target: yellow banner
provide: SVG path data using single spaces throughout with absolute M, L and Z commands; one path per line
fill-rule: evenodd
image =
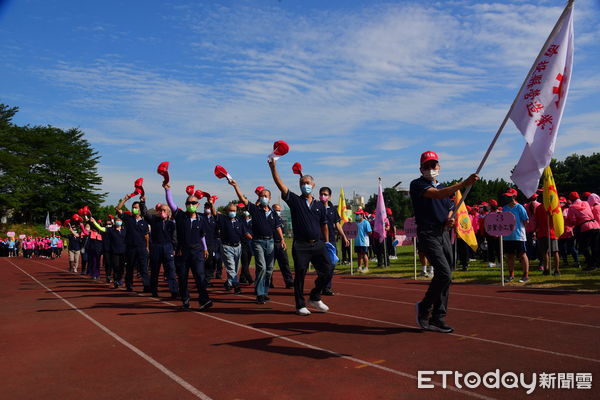
M 459 237 L 464 241 L 475 251 L 477 251 L 478 245 L 474 230 L 472 226 L 471 221 L 466 206 L 463 202 L 458 210 L 456 214 L 456 232 Z M 455 198 L 455 206 L 459 203 L 462 197 L 461 192 L 457 190 Z
M 564 232 L 564 219 L 560 205 L 559 198 L 556 186 L 550 166 L 545 168 L 543 176 L 543 204 L 550 216 L 550 220 L 555 234 L 558 239 Z
M 341 219 L 340 224 L 343 225 L 344 223 L 349 221 L 346 211 L 346 205 L 344 193 L 343 188 L 340 188 L 340 193 L 337 210 L 339 215 Z

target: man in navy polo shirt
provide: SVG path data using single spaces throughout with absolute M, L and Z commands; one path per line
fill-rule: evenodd
M 255 285 L 255 290 L 258 304 L 263 304 L 270 300 L 268 296 L 269 287 L 273 270 L 274 260 L 274 245 L 273 232 L 275 231 L 279 238 L 284 238 L 281 229 L 282 222 L 278 215 L 270 208 L 269 203 L 271 199 L 271 192 L 267 189 L 263 189 L 259 195 L 259 206 L 248 201 L 241 191 L 235 180 L 228 182 L 233 186 L 240 201 L 246 206 L 248 211 L 252 217 L 252 248 L 255 259 L 257 274 Z
M 296 313 L 302 316 L 310 315 L 310 311 L 306 307 L 304 296 L 304 280 L 309 264 L 312 263 L 317 272 L 318 276 L 315 282 L 315 288 L 311 290 L 308 305 L 326 313 L 330 309 L 321 300 L 321 294 L 325 288 L 330 275 L 330 263 L 326 255 L 325 242 L 329 241 L 329 234 L 325 206 L 312 195 L 315 185 L 314 179 L 309 175 L 302 176 L 299 181 L 302 196 L 299 196 L 288 189 L 279 176 L 276 167 L 276 162 L 273 158 L 269 163 L 274 181 L 282 194 L 282 198 L 288 205 L 291 211 L 292 224 L 294 240 L 292 250 L 295 271 L 294 282 Z
M 412 181 L 410 185 L 410 194 L 417 226 L 417 234 L 421 250 L 433 266 L 435 273 L 423 300 L 417 303 L 417 323 L 421 328 L 444 333 L 449 333 L 454 330 L 444 322 L 447 311 L 447 306 L 451 276 L 451 266 L 453 262 L 453 256 L 448 228 L 454 225 L 455 220 L 450 218 L 454 205 L 450 198 L 455 192 L 475 183 L 480 178 L 474 173 L 465 180 L 448 187 L 438 182 L 437 177 L 439 175 L 440 167 L 438 155 L 430 150 L 421 154 L 420 165 L 421 177 Z
M 177 239 L 175 222 L 170 219 L 171 214 L 169 206 L 165 204 L 159 205 L 155 212 L 150 214 L 143 201 L 142 214 L 151 227 L 150 264 L 150 274 L 151 292 L 153 297 L 158 297 L 158 284 L 161 263 L 167 279 L 169 290 L 172 299 L 177 298 L 179 291 L 174 262 L 175 250 L 177 247 Z
M 140 203 L 139 201 L 132 203 L 132 215 L 122 211 L 122 207 L 132 196 L 127 193 L 117 206 L 116 210 L 126 228 L 126 240 L 127 246 L 126 261 L 126 269 L 125 280 L 127 291 L 133 291 L 133 281 L 134 269 L 138 270 L 141 276 L 143 283 L 143 293 L 151 293 L 148 271 L 149 235 L 148 223 L 142 218 Z
M 204 263 L 208 256 L 208 249 L 206 243 L 206 229 L 204 220 L 197 211 L 199 202 L 199 199 L 193 195 L 188 196 L 185 203 L 186 210 L 184 211 L 178 208 L 172 197 L 169 183 L 164 183 L 163 187 L 165 190 L 166 199 L 175 221 L 177 236 L 177 247 L 175 255 L 175 263 L 179 284 L 179 291 L 183 305 L 183 309 L 186 310 L 190 308 L 190 299 L 188 287 L 189 270 L 191 269 L 199 295 L 199 310 L 202 311 L 209 309 L 213 304 L 209 297 L 207 290 L 207 284 Z
M 217 214 L 216 218 L 219 234 L 222 242 L 223 256 L 223 260 L 225 265 L 227 276 L 225 283 L 225 289 L 230 291 L 233 287 L 235 295 L 242 293 L 238 277 L 238 268 L 241 255 L 241 242 L 244 237 L 251 237 L 245 228 L 245 224 L 237 216 L 237 205 L 231 202 L 226 208 L 226 215 L 221 214 Z
M 325 208 L 327 217 L 329 236 L 329 242 L 336 248 L 336 232 L 341 237 L 343 245 L 349 246 L 349 242 L 344 233 L 340 222 L 341 218 L 330 200 L 331 196 L 331 189 L 328 187 L 321 187 L 319 190 L 319 199 L 323 204 Z M 334 295 L 332 288 L 332 282 L 333 274 L 336 264 L 330 264 L 330 275 L 325 288 L 321 294 L 330 296 Z

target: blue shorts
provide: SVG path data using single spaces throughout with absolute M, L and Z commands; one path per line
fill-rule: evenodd
M 366 254 L 368 251 L 368 247 L 364 246 L 355 246 L 355 252 L 358 254 Z
M 525 253 L 526 253 L 526 242 L 524 241 L 510 240 L 505 240 L 503 243 L 504 249 L 504 253 L 507 254 L 514 254 L 518 256 L 520 256 Z

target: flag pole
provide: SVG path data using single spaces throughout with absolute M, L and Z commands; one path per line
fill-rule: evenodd
M 384 268 L 386 268 L 388 267 L 387 262 L 387 255 L 386 240 L 385 223 L 385 219 L 383 222 L 383 240 L 384 250 L 383 254 L 384 260 Z M 378 178 L 379 186 L 381 186 L 381 177 Z M 382 212 L 385 212 L 385 210 L 382 210 Z M 383 197 L 383 192 L 382 195 Z
M 569 0 L 567 5 L 560 16 L 551 32 L 547 38 L 526 76 L 513 101 L 509 109 L 496 134 L 488 148 L 476 171 L 476 175 L 480 173 L 490 154 L 505 126 L 517 102 L 518 96 L 526 84 L 529 77 L 543 56 L 545 50 L 553 37 L 560 28 L 565 17 L 568 11 L 572 9 L 575 0 Z M 471 189 L 472 185 L 466 187 L 464 194 L 458 204 L 455 208 L 451 217 L 452 220 L 455 216 L 459 208 L 465 200 Z

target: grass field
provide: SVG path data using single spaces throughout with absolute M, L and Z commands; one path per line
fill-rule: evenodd
M 533 260 L 529 274 L 530 281 L 525 284 L 516 282 L 505 284 L 512 287 L 524 287 L 557 288 L 565 290 L 590 291 L 600 292 L 600 270 L 591 271 L 584 271 L 578 268 L 560 266 L 561 276 L 543 276 L 538 267 L 538 262 Z M 414 279 L 413 246 L 402 246 L 396 248 L 398 260 L 391 260 L 389 268 L 376 268 L 376 262 L 369 262 L 369 272 L 365 274 L 359 274 L 356 269 L 356 261 L 354 257 L 354 275 L 381 276 Z M 501 277 L 500 266 L 492 268 L 480 260 L 470 262 L 468 271 L 463 272 L 459 265 L 453 275 L 453 282 L 458 283 L 493 284 L 501 285 Z M 350 265 L 337 264 L 336 273 L 350 274 Z M 517 262 L 515 270 L 516 281 L 522 276 L 522 267 Z M 418 274 L 421 270 L 421 266 L 417 258 L 417 279 L 426 281 L 431 278 L 419 277 Z M 291 241 L 288 241 L 288 252 L 290 256 L 290 263 L 293 264 L 291 253 Z M 508 269 L 505 263 L 505 278 L 508 277 Z M 341 255 L 340 248 L 337 253 Z

